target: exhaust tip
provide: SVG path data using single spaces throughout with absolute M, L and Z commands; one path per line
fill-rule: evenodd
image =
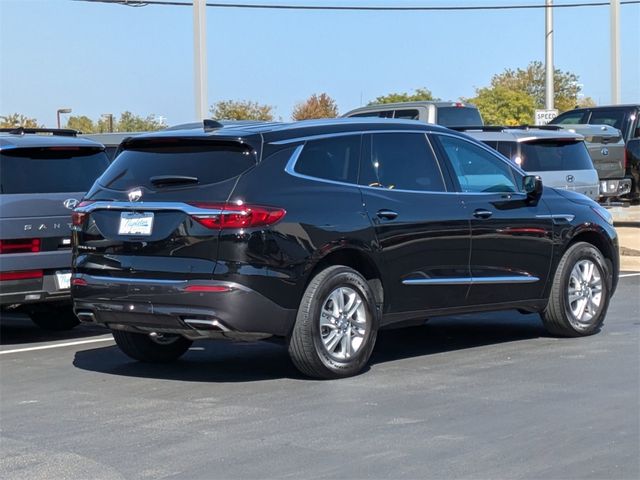
M 96 320 L 94 312 L 88 311 L 80 311 L 75 313 L 78 319 L 82 322 L 87 323 L 96 323 Z
M 183 322 L 189 326 L 195 329 L 200 330 L 207 330 L 225 332 L 230 332 L 231 330 L 224 325 L 219 321 L 214 319 L 205 319 L 183 318 Z

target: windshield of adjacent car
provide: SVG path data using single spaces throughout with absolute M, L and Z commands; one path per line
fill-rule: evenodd
M 109 165 L 108 157 L 101 148 L 71 147 L 47 147 L 45 148 L 20 148 L 3 150 L 0 154 L 0 193 L 7 194 L 51 193 L 76 192 L 86 192 Z

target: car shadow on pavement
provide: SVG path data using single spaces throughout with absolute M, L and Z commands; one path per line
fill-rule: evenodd
M 284 378 L 307 379 L 295 369 L 289 358 L 284 343 L 261 342 L 200 341 L 194 343 L 193 348 L 177 362 L 165 364 L 150 364 L 137 362 L 128 358 L 115 346 L 91 349 L 76 352 L 73 364 L 76 368 L 113 375 L 197 382 L 248 382 Z M 422 326 L 380 331 L 370 364 L 374 365 L 412 357 L 420 357 L 458 350 L 537 338 L 547 336 L 538 315 L 521 315 L 516 312 L 501 312 L 491 314 L 469 315 L 436 319 Z
M 79 325 L 71 330 L 57 331 L 43 329 L 34 324 L 26 315 L 14 313 L 7 314 L 3 312 L 0 322 L 0 345 L 7 346 L 15 346 L 27 344 L 65 340 L 81 339 L 99 335 L 103 335 L 109 331 L 99 327 L 87 325 Z

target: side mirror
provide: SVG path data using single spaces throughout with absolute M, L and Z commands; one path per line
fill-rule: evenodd
M 527 196 L 527 202 L 531 204 L 537 204 L 542 195 L 543 191 L 543 186 L 542 179 L 538 176 L 531 175 L 527 175 L 523 177 L 523 188 Z

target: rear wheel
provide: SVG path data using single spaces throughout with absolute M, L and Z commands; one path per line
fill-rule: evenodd
M 162 335 L 152 336 L 148 334 L 131 332 L 118 330 L 113 330 L 112 333 L 117 345 L 125 354 L 134 359 L 140 361 L 157 363 L 174 361 L 183 355 L 192 345 L 192 341 L 178 335 Z
M 590 243 L 580 242 L 571 246 L 563 256 L 556 272 L 548 305 L 542 314 L 543 324 L 552 335 L 575 337 L 590 335 L 598 332 L 602 326 L 610 300 L 610 286 L 609 273 L 606 262 L 601 252 Z
M 53 306 L 46 308 L 41 308 L 29 311 L 28 313 L 32 321 L 41 328 L 48 330 L 59 331 L 70 330 L 79 324 L 79 320 L 74 313 L 72 305 L 66 305 L 64 306 Z
M 303 373 L 309 376 L 319 378 L 335 378 L 352 376 L 358 373 L 368 361 L 374 346 L 377 334 L 378 324 L 376 305 L 372 290 L 364 278 L 353 269 L 343 266 L 332 266 L 322 271 L 313 278 L 303 296 L 289 345 L 289 352 L 295 366 Z

